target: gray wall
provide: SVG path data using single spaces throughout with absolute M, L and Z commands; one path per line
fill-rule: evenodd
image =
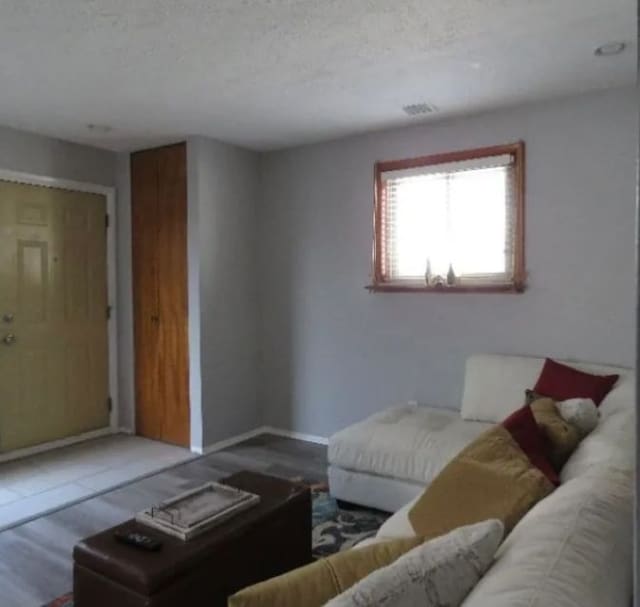
M 190 234 L 190 264 L 198 253 L 199 279 L 200 351 L 203 439 L 205 445 L 254 429 L 260 422 L 257 400 L 257 316 L 256 253 L 258 182 L 259 175 L 257 154 L 205 138 L 198 137 L 189 140 L 188 145 L 190 187 L 189 192 L 190 214 L 197 203 L 197 235 Z M 197 242 L 196 252 L 191 248 Z
M 117 154 L 116 168 L 116 177 L 117 197 L 116 201 L 117 225 L 117 261 L 118 283 L 117 317 L 118 325 L 118 370 L 119 388 L 118 419 L 119 427 L 128 430 L 133 430 L 135 425 L 134 396 L 134 360 L 133 337 L 132 281 L 130 187 L 130 155 L 125 153 Z
M 0 127 L 0 168 L 46 176 L 79 181 L 108 186 L 115 186 L 115 173 L 116 155 L 110 152 L 20 131 L 5 127 Z
M 636 150 L 636 231 L 636 330 L 635 334 L 636 340 L 636 366 L 640 365 L 640 337 L 638 333 L 640 325 L 640 122 L 637 126 L 638 132 L 638 140 Z M 640 607 L 640 500 L 639 496 L 640 486 L 640 479 L 636 471 L 635 478 L 634 523 L 634 600 L 632 604 L 636 607 Z M 640 378 L 636 372 L 636 470 L 640 470 L 640 442 L 638 438 L 640 434 Z M 638 85 L 635 90 L 636 106 L 640 109 L 640 88 Z
M 265 423 L 323 436 L 393 403 L 413 399 L 423 403 L 455 408 L 460 406 L 464 359 L 474 352 L 519 353 L 634 365 L 634 255 L 635 171 L 637 136 L 637 104 L 633 89 L 593 94 L 440 123 L 376 133 L 263 156 L 258 277 L 261 295 L 261 331 L 260 400 Z M 527 252 L 530 287 L 525 294 L 369 294 L 363 287 L 369 282 L 372 229 L 373 162 L 509 142 L 521 139 L 527 143 Z
M 637 113 L 634 89 L 594 94 L 436 124 L 376 133 L 259 156 L 204 138 L 189 139 L 190 289 L 192 322 L 193 370 L 192 396 L 196 394 L 195 446 L 207 445 L 265 423 L 323 436 L 391 403 L 410 399 L 451 407 L 459 406 L 464 358 L 479 351 L 549 355 L 631 365 L 634 361 L 634 210 Z M 506 142 L 524 138 L 528 150 L 527 247 L 530 288 L 524 295 L 448 295 L 368 294 L 371 245 L 372 175 L 374 161 Z M 0 127 L 0 167 L 118 187 L 118 296 L 120 402 L 121 426 L 133 425 L 133 358 L 131 308 L 129 157 Z

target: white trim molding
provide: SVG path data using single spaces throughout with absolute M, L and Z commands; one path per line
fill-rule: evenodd
M 191 448 L 192 452 L 198 453 L 203 455 L 207 455 L 214 452 L 219 451 L 236 444 L 263 434 L 265 433 L 265 427 L 260 427 L 249 431 L 206 446 L 202 448 L 193 447 Z
M 117 303 L 116 234 L 116 188 L 108 186 L 10 170 L 0 169 L 0 180 L 18 183 L 97 194 L 105 196 L 109 225 L 107 232 L 107 281 L 108 303 L 111 313 L 108 321 L 109 363 L 109 390 L 111 399 L 110 428 L 97 431 L 108 433 L 118 431 L 119 392 L 118 387 L 118 366 Z M 64 440 L 70 440 L 77 438 L 85 440 L 82 436 Z M 46 445 L 60 442 L 55 441 Z
M 269 426 L 266 426 L 262 428 L 264 434 L 271 434 L 279 436 L 313 443 L 327 446 L 329 441 L 328 437 L 297 432 Z

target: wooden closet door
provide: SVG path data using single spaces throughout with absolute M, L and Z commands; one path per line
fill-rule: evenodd
M 137 153 L 131 155 L 134 322 L 135 326 L 136 418 L 136 430 L 139 435 L 184 446 L 189 446 L 190 432 L 188 381 L 187 290 L 187 245 L 186 222 L 187 213 L 186 158 L 186 146 L 181 144 Z
M 158 150 L 158 300 L 159 324 L 158 351 L 162 376 L 158 379 L 164 396 L 163 439 L 176 444 L 190 445 L 190 424 L 188 372 L 187 245 L 187 199 L 186 144 L 179 144 Z

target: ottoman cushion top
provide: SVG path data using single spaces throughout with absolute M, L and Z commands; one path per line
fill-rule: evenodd
M 415 405 L 401 405 L 380 412 L 333 435 L 329 440 L 328 458 L 331 465 L 350 470 L 383 476 L 388 476 L 427 485 L 455 455 L 491 425 L 487 423 L 463 421 L 458 411 Z

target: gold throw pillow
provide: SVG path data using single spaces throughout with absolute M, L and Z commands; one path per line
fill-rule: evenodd
M 338 553 L 287 573 L 244 589 L 229 598 L 227 607 L 320 607 L 349 588 L 372 572 L 393 562 L 400 556 L 423 542 L 422 538 L 415 537 L 388 541 Z
M 506 535 L 534 504 L 552 492 L 554 487 L 547 477 L 534 465 L 505 428 L 501 426 L 495 426 L 476 439 L 448 464 L 425 491 L 409 512 L 409 519 L 416 534 L 427 540 L 444 534 L 458 527 L 476 523 L 489 519 L 499 519 L 504 523 Z

